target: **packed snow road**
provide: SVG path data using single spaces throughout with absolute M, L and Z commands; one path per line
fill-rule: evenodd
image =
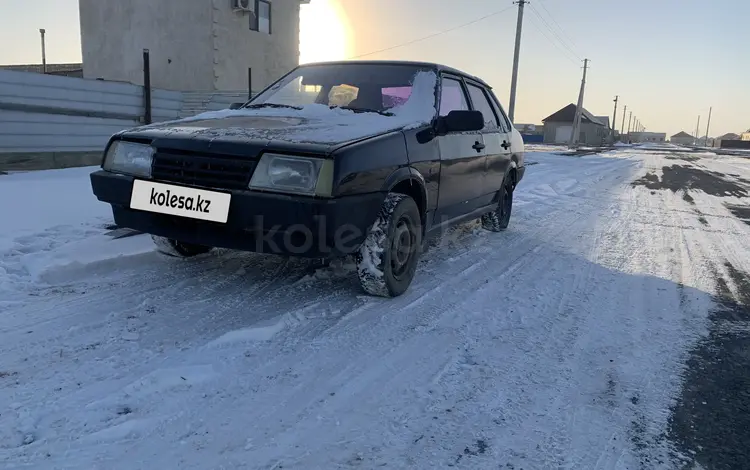
M 500 468 L 529 469 L 738 468 L 730 464 L 743 461 L 750 425 L 746 404 L 748 319 L 750 256 L 746 250 L 750 161 L 737 157 L 625 148 L 608 154 L 577 157 L 532 152 L 526 178 L 518 189 L 510 230 L 500 234 L 487 233 L 471 223 L 432 242 L 409 292 L 391 301 L 361 296 L 351 265 L 316 268 L 310 262 L 223 251 L 187 261 L 166 258 L 155 253 L 146 235 L 115 239 L 107 234 L 108 208 L 91 197 L 86 169 L 0 176 L 0 391 L 0 464 L 3 468 L 168 469 Z

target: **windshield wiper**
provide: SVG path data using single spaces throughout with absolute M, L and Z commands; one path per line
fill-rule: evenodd
M 244 109 L 255 109 L 268 107 L 273 108 L 289 108 L 298 110 L 302 110 L 302 107 L 290 105 L 274 103 L 262 103 L 258 104 L 254 104 L 250 105 L 244 107 Z
M 344 106 L 331 106 L 331 110 L 332 109 L 337 107 L 343 109 L 350 110 L 356 113 L 362 113 L 369 112 L 376 113 L 380 114 L 384 116 L 393 116 L 394 114 L 390 112 L 369 108 L 364 108 Z

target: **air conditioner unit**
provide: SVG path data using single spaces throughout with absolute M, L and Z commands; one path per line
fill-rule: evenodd
M 232 0 L 233 4 L 233 8 L 235 12 L 254 12 L 254 6 L 252 0 Z

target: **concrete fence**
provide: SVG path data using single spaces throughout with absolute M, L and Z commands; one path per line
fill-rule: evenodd
M 232 103 L 248 101 L 248 95 L 247 91 L 224 91 L 218 92 L 209 91 L 205 92 L 183 92 L 183 105 L 180 117 L 189 117 L 207 111 L 216 111 L 228 108 Z
M 121 130 L 144 124 L 145 104 L 143 87 L 134 84 L 11 71 L 0 71 L 0 171 L 59 168 L 99 164 L 101 153 L 111 135 Z M 207 110 L 225 109 L 233 102 L 247 101 L 247 92 L 221 92 L 187 93 L 152 88 L 151 99 L 152 122 L 159 122 L 191 116 Z

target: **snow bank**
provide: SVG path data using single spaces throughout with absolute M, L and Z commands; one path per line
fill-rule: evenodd
M 65 280 L 69 281 L 79 276 L 88 277 L 100 269 L 106 272 L 124 266 L 122 258 L 154 252 L 154 246 L 150 238 L 142 236 L 126 238 L 116 241 L 105 235 L 99 235 L 66 244 L 57 249 L 48 252 L 44 251 L 26 255 L 21 258 L 21 263 L 33 281 L 54 282 Z
M 105 234 L 107 225 L 113 223 L 110 205 L 98 201 L 92 192 L 89 175 L 99 167 L 77 168 L 12 174 L 0 176 L 0 221 L 0 298 L 7 292 L 25 285 L 33 289 L 40 282 L 67 282 L 99 272 L 106 274 L 123 265 L 122 258 L 152 252 L 153 245 L 148 237 L 134 237 L 115 240 Z M 113 266 L 111 260 L 117 260 Z
M 305 105 L 301 109 L 285 108 L 266 108 L 211 111 L 187 118 L 140 127 L 135 130 L 140 131 L 168 126 L 184 132 L 215 137 L 220 136 L 238 136 L 252 138 L 267 139 L 271 138 L 294 142 L 335 143 L 348 141 L 402 129 L 416 128 L 431 122 L 436 114 L 435 99 L 435 91 L 437 76 L 432 72 L 419 72 L 415 76 L 411 95 L 406 102 L 387 111 L 394 115 L 390 116 L 373 113 L 358 113 L 351 110 L 335 108 L 320 104 Z M 280 125 L 270 129 L 262 128 L 262 123 L 257 130 L 250 126 L 244 127 L 231 123 L 238 118 L 278 118 Z M 227 120 L 220 128 L 210 121 Z
M 94 197 L 89 180 L 90 173 L 96 171 L 99 167 L 84 167 L 70 169 L 43 171 L 5 175 L 0 180 L 0 198 L 3 202 L 0 206 L 0 248 L 9 235 L 17 236 L 22 232 L 39 232 L 57 225 L 79 225 L 98 218 L 111 219 L 111 210 L 109 206 L 100 202 Z

